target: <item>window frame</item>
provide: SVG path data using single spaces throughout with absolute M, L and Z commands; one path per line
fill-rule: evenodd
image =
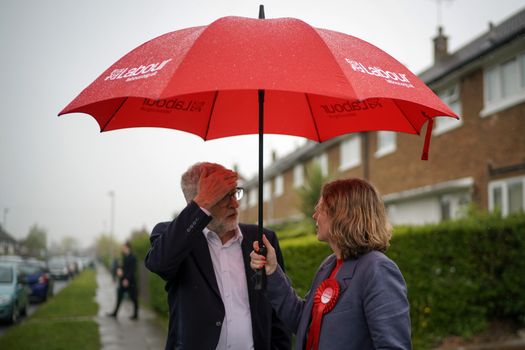
M 520 103 L 525 102 L 525 51 L 522 51 L 483 69 L 483 109 L 480 113 L 480 117 L 487 117 L 499 111 L 510 108 Z M 503 96 L 503 82 L 504 64 L 515 60 L 517 79 L 517 91 L 508 96 Z M 492 90 L 495 96 L 489 95 Z M 494 81 L 494 86 L 488 85 Z M 494 88 L 489 89 L 489 86 Z
M 490 212 L 493 212 L 496 208 L 494 201 L 494 188 L 501 188 L 501 214 L 504 218 L 509 215 L 509 192 L 508 192 L 510 185 L 521 183 L 522 189 L 522 211 L 525 211 L 525 175 L 521 176 L 496 180 L 489 182 L 488 187 L 488 207 Z
M 361 157 L 362 159 L 361 150 L 361 135 L 355 134 L 340 143 L 339 149 L 340 151 L 340 161 L 339 170 L 342 171 L 357 167 L 361 164 Z M 353 154 L 357 154 L 357 159 L 351 159 Z M 358 148 L 353 151 L 351 150 L 352 146 Z M 351 154 L 346 154 L 350 152 Z
M 272 198 L 272 190 L 271 181 L 264 181 L 263 184 L 263 202 L 267 202 L 271 200 Z
M 394 153 L 397 149 L 397 133 L 393 131 L 377 131 L 376 135 L 377 139 L 375 157 L 378 158 L 382 157 L 389 154 Z M 381 144 L 381 139 L 384 139 L 385 134 L 386 135 L 394 136 L 392 138 L 392 143 L 388 144 Z
M 304 182 L 304 174 L 305 176 L 304 165 L 301 163 L 294 165 L 293 172 L 293 184 L 294 188 L 297 188 L 303 186 Z
M 248 193 L 249 200 L 248 201 L 248 205 L 249 207 L 253 207 L 257 205 L 258 199 L 258 190 L 255 186 L 253 189 L 252 187 Z
M 453 111 L 460 117 L 462 113 L 462 106 L 461 99 L 460 86 L 459 81 L 443 89 L 441 89 L 438 93 L 439 98 Z M 432 133 L 433 135 L 437 136 L 455 129 L 463 125 L 463 119 L 461 118 L 458 120 L 454 118 L 442 116 L 437 116 L 439 117 L 434 118 L 434 123 Z
M 329 168 L 328 155 L 325 153 L 323 153 L 315 157 L 315 161 L 319 166 L 321 170 L 321 173 L 323 177 L 328 177 L 329 173 Z
M 274 192 L 275 197 L 279 197 L 283 195 L 284 193 L 284 178 L 282 174 L 278 174 L 274 179 Z

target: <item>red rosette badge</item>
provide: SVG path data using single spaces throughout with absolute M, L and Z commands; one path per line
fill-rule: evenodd
M 312 349 L 317 350 L 318 348 L 320 331 L 323 315 L 331 311 L 337 302 L 339 295 L 339 285 L 336 279 L 330 278 L 323 281 L 316 291 L 314 298 L 314 303 L 312 311 L 312 320 L 308 334 L 306 350 L 310 350 Z

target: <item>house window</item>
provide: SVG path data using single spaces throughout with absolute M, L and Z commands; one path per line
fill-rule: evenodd
M 499 89 L 498 72 L 497 67 L 486 71 L 484 75 L 484 93 L 485 105 L 490 105 L 491 103 L 495 103 L 499 94 Z
M 252 207 L 256 205 L 258 201 L 258 192 L 257 188 L 252 188 L 249 192 L 249 206 Z
M 293 174 L 293 179 L 294 179 L 293 183 L 295 188 L 302 186 L 304 182 L 304 167 L 302 164 L 298 164 L 294 167 Z
M 492 202 L 492 207 L 491 211 L 495 210 L 496 209 L 501 210 L 503 203 L 502 186 L 494 186 L 492 189 L 492 199 L 491 204 Z
M 248 205 L 248 202 L 247 197 L 249 196 L 243 196 L 243 197 L 240 201 L 240 209 L 243 210 L 247 209 Z
M 501 110 L 511 107 L 516 104 L 525 101 L 525 51 L 503 62 L 484 70 L 484 108 L 480 115 L 484 117 Z
M 279 175 L 275 177 L 274 182 L 274 193 L 275 197 L 277 197 L 281 196 L 284 192 L 284 180 L 283 175 Z
M 525 207 L 525 176 L 523 177 L 512 178 L 508 179 L 495 181 L 489 183 L 489 211 L 500 210 L 503 216 L 523 212 Z
M 375 156 L 379 158 L 387 154 L 395 152 L 396 148 L 396 133 L 389 131 L 377 131 L 377 148 Z
M 524 188 L 523 182 L 518 182 L 516 183 L 509 184 L 508 188 L 509 200 L 508 199 L 509 205 L 509 214 L 511 214 L 523 212 L 524 204 L 523 200 L 524 198 L 523 188 Z
M 446 198 L 442 198 L 440 202 L 440 206 L 441 218 L 442 221 L 450 220 L 452 216 L 451 211 L 451 203 L 450 199 Z
M 462 109 L 461 105 L 459 84 L 455 84 L 455 85 L 446 89 L 439 93 L 439 98 L 446 104 L 447 104 L 452 111 L 459 116 L 461 115 Z M 456 128 L 462 125 L 462 119 L 457 120 L 457 119 L 449 117 L 434 117 L 433 135 L 438 135 L 448 131 Z
M 271 198 L 271 182 L 269 181 L 265 181 L 263 185 L 263 201 L 266 202 L 270 200 Z
M 329 173 L 328 164 L 328 157 L 326 153 L 324 153 L 315 158 L 316 163 L 318 164 L 321 170 L 321 173 L 323 177 L 327 177 Z
M 511 96 L 518 93 L 520 89 L 519 68 L 517 58 L 514 58 L 510 60 L 501 64 L 501 97 L 504 98 Z
M 339 169 L 342 171 L 346 170 L 350 168 L 358 166 L 361 162 L 361 141 L 359 135 L 352 135 L 350 138 L 342 142 L 340 146 L 340 165 Z

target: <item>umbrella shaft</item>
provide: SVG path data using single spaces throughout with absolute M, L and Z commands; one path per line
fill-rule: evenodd
M 259 229 L 258 232 L 258 236 L 259 244 L 262 245 L 263 219 L 263 184 L 264 174 L 263 163 L 264 133 L 264 104 L 265 90 L 258 90 L 259 120 L 259 160 L 259 181 L 258 188 L 259 186 L 258 197 L 258 225 Z
M 264 123 L 264 100 L 265 90 L 258 90 L 259 119 L 259 181 L 258 185 L 259 189 L 258 194 L 258 232 L 259 254 L 266 256 L 266 248 L 263 243 L 262 239 L 263 231 L 263 180 L 264 176 L 263 171 L 263 145 Z M 263 268 L 256 271 L 254 275 L 254 290 L 264 290 L 266 287 L 266 274 Z

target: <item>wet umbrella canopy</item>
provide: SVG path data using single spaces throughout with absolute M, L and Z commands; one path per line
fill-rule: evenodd
M 131 51 L 110 67 L 63 110 L 60 115 L 79 112 L 93 115 L 103 131 L 135 127 L 164 127 L 190 132 L 208 140 L 237 135 L 260 134 L 259 171 L 259 224 L 262 233 L 262 134 L 278 134 L 300 136 L 320 142 L 351 132 L 382 130 L 419 134 L 423 125 L 428 122 L 423 158 L 427 158 L 432 119 L 437 116 L 456 116 L 421 80 L 395 59 L 375 46 L 352 36 L 329 30 L 315 28 L 300 20 L 292 18 L 256 19 L 237 17 L 223 17 L 207 26 L 194 27 L 171 32 L 149 41 Z
M 258 90 L 265 90 L 264 119 L 264 133 L 301 136 L 320 142 L 345 133 L 374 130 L 388 130 L 418 134 L 423 124 L 435 116 L 454 116 L 453 112 L 417 77 L 396 60 L 373 45 L 352 36 L 328 30 L 314 28 L 297 19 L 287 18 L 261 20 L 238 17 L 224 17 L 206 26 L 189 28 L 165 34 L 140 46 L 115 63 L 68 105 L 60 114 L 80 112 L 89 114 L 96 118 L 102 131 L 134 127 L 165 127 L 190 132 L 208 140 L 229 136 L 258 133 Z

